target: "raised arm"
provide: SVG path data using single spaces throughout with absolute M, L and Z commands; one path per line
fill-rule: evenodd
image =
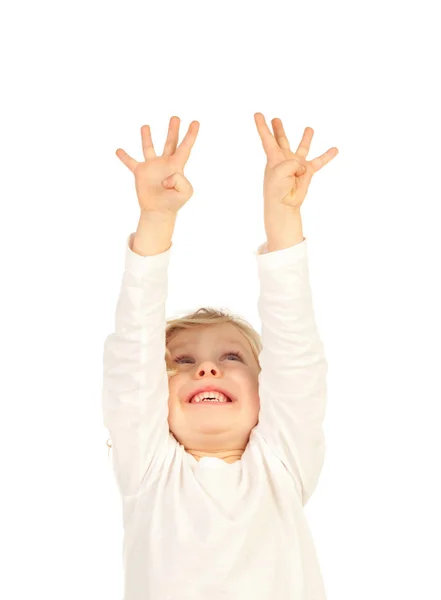
M 165 310 L 168 282 L 168 267 L 177 212 L 191 197 L 194 189 L 182 173 L 197 135 L 198 123 L 192 124 L 181 145 L 177 148 L 179 119 L 172 117 L 169 132 L 162 157 L 156 157 L 148 126 L 141 128 L 145 162 L 139 163 L 120 150 L 116 154 L 134 174 L 138 199 L 141 211 L 137 230 L 127 238 L 124 275 L 116 308 L 114 330 L 104 342 L 102 404 L 104 423 L 109 432 L 112 443 L 114 471 L 121 495 L 127 497 L 138 493 L 143 482 L 164 454 L 169 439 L 168 416 L 168 377 L 165 360 L 165 333 L 166 325 Z
M 327 391 L 327 362 L 315 318 L 309 276 L 307 245 L 304 237 L 300 211 L 313 175 L 337 155 L 338 150 L 334 147 L 315 159 L 306 161 L 313 134 L 312 128 L 306 128 L 296 152 L 292 152 L 280 118 L 272 120 L 274 135 L 268 127 L 262 114 L 256 112 L 255 121 L 267 158 L 264 179 L 264 216 L 268 250 L 257 255 L 261 291 L 258 304 L 262 325 L 262 337 L 263 349 L 260 356 L 261 368 L 259 386 L 261 397 L 261 411 L 256 429 L 280 458 L 296 482 L 304 505 L 309 500 L 316 487 L 324 460 L 325 440 L 322 426 L 325 414 Z

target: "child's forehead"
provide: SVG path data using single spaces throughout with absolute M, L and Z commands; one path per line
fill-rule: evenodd
M 204 331 L 198 330 L 188 330 L 179 333 L 169 342 L 169 348 L 176 349 L 182 347 L 196 347 L 205 341 L 211 345 L 215 344 L 234 344 L 245 348 L 245 346 L 241 340 L 239 332 L 236 336 L 230 331 L 221 331 L 219 330 L 207 332 L 208 328 Z

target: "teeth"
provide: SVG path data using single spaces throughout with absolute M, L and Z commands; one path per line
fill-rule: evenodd
M 222 393 L 213 391 L 214 392 L 209 392 L 201 393 L 196 395 L 191 399 L 191 403 L 208 402 L 228 402 L 228 398 Z
M 227 402 L 225 401 L 214 398 L 205 398 L 201 400 L 199 400 L 199 399 L 194 402 L 211 402 L 215 403 L 217 402 L 219 403 L 223 402 Z

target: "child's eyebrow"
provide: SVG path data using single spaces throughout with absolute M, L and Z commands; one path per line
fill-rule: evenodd
M 169 349 L 172 353 L 177 351 L 175 350 L 187 348 L 186 349 L 190 348 L 196 344 L 193 342 L 187 342 L 189 343 L 181 342 L 175 346 L 174 347 L 173 342 L 169 345 Z M 246 350 L 244 346 L 240 341 L 236 340 L 224 340 L 222 341 L 226 344 L 236 345 L 239 346 L 244 350 Z

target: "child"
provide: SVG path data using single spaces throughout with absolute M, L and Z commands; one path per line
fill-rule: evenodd
M 119 148 L 117 155 L 134 174 L 141 213 L 137 230 L 127 238 L 124 276 L 116 310 L 115 331 L 105 340 L 102 408 L 105 425 L 112 439 L 114 473 L 123 502 L 124 546 L 124 600 L 325 600 L 325 593 L 320 570 L 303 507 L 315 490 L 324 460 L 325 442 L 322 427 L 325 412 L 327 364 L 315 322 L 308 271 L 307 250 L 299 211 L 313 174 L 333 158 L 336 148 L 311 161 L 306 161 L 313 133 L 308 127 L 296 153 L 291 152 L 280 119 L 273 119 L 274 137 L 260 112 L 254 117 L 268 160 L 265 171 L 264 190 L 266 241 L 255 253 L 261 289 L 258 304 L 263 340 L 245 320 L 220 311 L 201 309 L 193 314 L 166 322 L 167 273 L 176 214 L 191 197 L 194 189 L 182 173 L 198 133 L 199 123 L 194 121 L 178 148 L 179 118 L 172 117 L 163 155 L 156 157 L 148 125 L 141 128 L 145 162 L 139 163 Z

